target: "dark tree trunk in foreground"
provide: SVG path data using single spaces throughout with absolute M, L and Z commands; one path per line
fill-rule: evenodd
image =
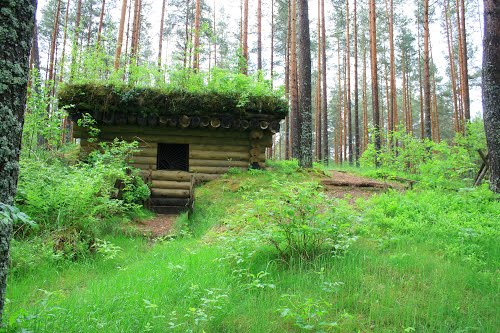
M 298 115 L 300 128 L 298 132 L 299 136 L 299 166 L 303 168 L 312 168 L 312 118 L 311 95 L 311 60 L 310 37 L 308 11 L 308 0 L 299 0 L 299 67 L 298 71 L 299 85 L 299 111 Z
M 490 180 L 490 187 L 492 191 L 500 193 L 500 103 L 499 99 L 500 93 L 500 57 L 498 56 L 500 53 L 500 2 L 497 0 L 484 0 L 484 10 L 485 28 L 483 46 L 483 75 L 482 79 L 484 123 L 490 158 L 489 160 L 491 173 Z
M 0 67 L 3 71 L 0 80 L 0 202 L 10 206 L 13 202 L 16 193 L 19 168 L 19 156 L 26 98 L 29 58 L 31 44 L 33 33 L 34 17 L 36 5 L 36 0 L 2 0 L 0 15 Z M 7 271 L 9 262 L 9 251 L 12 228 L 10 221 L 0 220 L 0 323 L 1 323 L 5 297 Z

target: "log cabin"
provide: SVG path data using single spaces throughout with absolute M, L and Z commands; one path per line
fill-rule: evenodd
M 140 170 L 145 180 L 150 184 L 151 192 L 150 204 L 153 210 L 162 213 L 180 210 L 193 202 L 193 182 L 200 182 L 212 180 L 227 172 L 231 168 L 247 169 L 252 168 L 265 168 L 266 148 L 271 147 L 273 134 L 279 132 L 281 120 L 285 118 L 288 111 L 286 100 L 272 96 L 244 96 L 245 102 L 241 102 L 241 96 L 231 96 L 215 93 L 188 93 L 184 91 L 163 91 L 152 88 L 138 88 L 123 86 L 81 84 L 65 86 L 59 97 L 59 104 L 66 107 L 74 124 L 73 137 L 79 139 L 82 153 L 87 153 L 96 147 L 89 140 L 89 132 L 87 128 L 78 126 L 78 122 L 86 114 L 91 116 L 95 121 L 96 127 L 100 130 L 97 139 L 102 142 L 111 141 L 116 138 L 127 141 L 138 141 L 140 150 L 132 156 L 128 162 Z

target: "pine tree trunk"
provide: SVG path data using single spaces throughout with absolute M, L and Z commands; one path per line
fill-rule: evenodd
M 49 70 L 48 76 L 49 84 L 52 84 L 52 87 L 53 87 L 53 81 L 55 77 L 55 71 L 54 67 L 55 59 L 55 53 L 58 35 L 59 27 L 59 19 L 61 8 L 61 0 L 58 0 L 57 5 L 55 16 L 53 29 L 52 34 L 50 53 Z M 52 92 L 52 88 L 51 89 Z
M 291 156 L 294 158 L 299 158 L 299 143 L 300 145 L 299 136 L 300 138 L 299 129 L 299 106 L 298 85 L 298 81 L 297 77 L 298 73 L 297 66 L 297 44 L 296 40 L 297 32 L 297 24 L 296 19 L 297 17 L 296 0 L 292 0 L 291 9 L 291 28 L 290 59 L 290 92 L 291 106 L 290 143 Z
M 271 88 L 275 87 L 274 86 L 274 36 L 275 32 L 274 23 L 274 0 L 272 0 L 271 3 L 271 41 L 270 53 L 271 51 L 270 60 L 270 74 Z
M 350 19 L 349 4 L 349 0 L 347 0 L 346 3 L 346 54 L 347 64 L 346 68 L 347 72 L 347 88 L 346 86 L 347 94 L 347 123 L 348 145 L 348 156 L 349 164 L 353 165 L 353 156 L 354 158 L 353 149 L 353 142 L 352 121 L 351 98 L 351 71 L 350 60 L 351 56 L 350 51 Z
M 309 27 L 308 6 L 308 0 L 299 0 L 299 69 L 298 73 L 299 89 L 299 127 L 299 166 L 303 168 L 312 168 L 312 123 L 311 96 L 311 60 L 310 37 Z
M 325 9 L 324 0 L 321 0 L 321 28 L 322 26 L 321 32 L 322 38 L 321 36 L 322 66 L 322 130 L 322 138 L 323 156 L 323 160 L 324 164 L 328 165 L 329 155 L 328 132 L 328 110 L 327 106 L 328 101 L 327 96 L 327 67 L 326 60 L 327 62 L 326 49 L 326 38 Z
M 3 2 L 0 17 L 0 65 L 3 73 L 0 77 L 0 143 L 0 157 L 0 203 L 7 205 L 12 205 L 16 194 L 19 169 L 19 154 L 21 147 L 21 140 L 24 116 L 28 78 L 30 49 L 32 41 L 37 0 L 17 0 Z M 2 317 L 5 301 L 6 287 L 9 263 L 10 240 L 12 232 L 12 224 L 10 220 L 0 219 L 0 326 L 2 322 Z
M 424 70 L 423 84 L 424 96 L 424 137 L 432 141 L 431 116 L 431 104 L 430 81 L 430 71 L 429 67 L 430 63 L 429 48 L 429 0 L 424 0 L 424 41 L 424 52 L 423 56 Z
M 355 162 L 357 167 L 359 167 L 360 147 L 361 146 L 360 139 L 359 116 L 359 103 L 358 80 L 358 55 L 357 32 L 357 2 L 358 1 L 354 0 L 353 4 L 354 14 L 353 20 L 354 58 L 354 116 L 355 138 Z
M 459 28 L 461 31 L 461 43 L 462 63 L 461 67 L 463 72 L 462 86 L 461 84 L 463 99 L 464 116 L 466 122 L 470 122 L 470 101 L 469 94 L 468 71 L 468 67 L 467 42 L 466 37 L 465 14 L 465 7 L 464 0 L 460 0 L 460 24 Z
M 114 67 L 117 71 L 120 65 L 120 60 L 122 49 L 124 30 L 127 8 L 127 0 L 123 0 L 122 2 L 121 15 L 118 34 L 117 41 L 117 45 L 115 54 Z
M 490 167 L 490 189 L 495 192 L 500 193 L 500 105 L 499 101 L 500 91 L 500 55 L 500 5 L 497 0 L 484 0 L 484 20 L 483 61 L 482 86 L 483 99 L 483 116 L 486 136 L 490 157 L 489 161 Z
M 76 75 L 76 71 L 78 67 L 77 61 L 78 55 L 80 31 L 81 19 L 81 14 L 82 0 L 78 0 L 75 24 L 75 30 L 73 38 L 71 56 L 70 80 L 71 81 L 74 77 Z
M 99 47 L 102 32 L 104 15 L 105 13 L 105 0 L 102 0 L 102 4 L 100 16 L 98 29 L 97 38 L 97 47 Z
M 321 60 L 321 0 L 318 0 L 318 13 L 317 36 L 317 41 L 318 45 L 317 54 L 317 65 L 316 100 L 316 128 L 315 132 L 316 152 L 316 159 L 318 162 L 322 161 L 322 142 L 321 144 L 322 136 L 322 126 L 321 122 L 322 118 L 321 109 L 321 103 L 322 99 L 321 97 L 322 91 L 321 87 L 322 79 L 321 73 L 322 69 Z
M 291 105 L 290 87 L 291 89 L 290 67 L 290 63 L 291 25 L 291 5 L 288 1 L 287 16 L 287 38 L 286 42 L 285 63 L 285 92 L 287 97 Z M 288 161 L 291 157 L 290 142 L 291 135 L 290 131 L 291 117 L 291 110 L 284 120 L 285 124 L 284 135 L 284 158 Z
M 261 0 L 258 0 L 257 3 L 258 4 L 257 9 L 257 70 L 262 70 L 262 17 Z
M 200 26 L 201 10 L 200 8 L 201 4 L 201 0 L 196 0 L 195 18 L 194 35 L 194 53 L 193 68 L 195 72 L 199 70 L 200 52 L 200 44 L 199 40 L 200 34 Z
M 374 144 L 377 155 L 375 163 L 377 167 L 379 165 L 378 154 L 380 153 L 381 147 L 380 120 L 379 105 L 378 72 L 377 59 L 376 36 L 376 11 L 375 0 L 370 0 L 370 32 L 371 66 L 372 94 L 373 123 L 374 129 Z
M 162 64 L 162 53 L 163 45 L 164 25 L 165 15 L 166 5 L 166 1 L 168 0 L 163 0 L 162 6 L 161 19 L 160 23 L 159 42 L 158 53 L 158 57 L 157 64 L 158 62 L 158 67 L 161 68 Z
M 367 84 L 367 64 L 366 49 L 366 45 L 363 37 L 363 94 L 362 98 L 363 100 L 363 147 L 362 151 L 364 152 L 367 147 L 369 142 L 368 119 L 368 107 Z
M 63 42 L 62 55 L 60 65 L 59 82 L 63 81 L 64 74 L 65 58 L 66 49 L 68 20 L 69 14 L 70 4 L 70 0 L 67 1 L 65 16 L 64 30 L 63 37 Z
M 245 74 L 246 76 L 248 73 L 248 19 L 249 5 L 248 0 L 244 0 L 243 16 L 242 43 L 242 54 L 244 63 L 242 64 L 241 73 Z
M 188 57 L 189 37 L 189 9 L 191 0 L 186 0 L 186 8 L 185 27 L 185 36 L 184 40 L 183 57 L 184 55 L 183 62 L 184 68 L 187 68 L 188 62 Z
M 391 119 L 391 124 L 389 124 L 389 130 L 392 131 L 397 130 L 398 120 L 397 97 L 396 79 L 395 58 L 394 33 L 394 17 L 393 0 L 389 0 L 389 6 L 390 4 L 389 13 L 389 27 L 390 61 L 390 85 L 391 97 L 390 101 Z
M 453 38 L 452 29 L 450 29 L 449 9 L 449 0 L 444 1 L 445 7 L 444 12 L 445 22 L 445 26 L 447 38 L 448 50 L 448 54 L 450 62 L 450 73 L 451 77 L 450 79 L 452 87 L 453 114 L 454 124 L 454 128 L 455 132 L 460 132 L 460 123 L 458 107 L 457 96 L 456 77 L 455 62 L 455 58 L 453 46 Z

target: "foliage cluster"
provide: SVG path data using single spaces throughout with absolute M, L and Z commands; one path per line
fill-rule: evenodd
M 90 63 L 83 62 L 86 67 L 85 74 L 60 88 L 58 94 L 60 106 L 69 106 L 69 112 L 78 115 L 82 113 L 106 112 L 142 115 L 209 115 L 226 113 L 239 115 L 268 114 L 282 118 L 288 113 L 288 106 L 283 89 L 273 90 L 269 81 L 263 80 L 261 72 L 248 76 L 225 69 L 214 68 L 209 71 L 196 71 L 184 68 L 160 69 L 156 66 L 142 65 L 131 65 L 126 73 L 121 69 L 108 68 L 109 64 L 100 60 L 101 54 L 92 54 L 85 57 Z
M 387 176 L 393 174 L 417 179 L 422 186 L 451 188 L 463 186 L 465 181 L 470 186 L 479 167 L 481 160 L 477 150 L 486 151 L 486 140 L 482 121 L 477 120 L 469 124 L 466 136 L 458 133 L 451 144 L 445 141 L 438 143 L 428 140 L 422 140 L 402 131 L 393 132 L 389 139 L 396 144 L 392 148 L 388 145 L 384 146 L 380 152 L 376 152 L 373 144 L 369 144 L 360 161 L 363 167 L 374 167 L 377 160 L 380 166 L 369 175 L 376 177 Z
M 51 241 L 53 250 L 73 259 L 95 250 L 95 236 L 106 226 L 104 221 L 139 209 L 139 204 L 149 197 L 149 189 L 135 171 L 131 173 L 125 161 L 125 157 L 136 149 L 137 144 L 117 141 L 101 145 L 101 150 L 91 153 L 86 161 L 74 164 L 70 157 L 69 162 L 60 151 L 49 152 L 42 149 L 23 154 L 20 163 L 21 169 L 16 200 L 16 205 L 36 222 L 38 227 L 36 231 L 27 223 L 19 224 L 15 230 L 15 237 L 20 238 L 31 237 L 35 234 L 46 233 Z M 115 185 L 118 180 L 124 183 L 123 192 L 119 199 Z
M 100 237 L 98 241 L 105 256 L 91 261 L 72 263 L 70 267 L 50 264 L 30 270 L 30 274 L 14 274 L 6 312 L 10 331 L 69 332 L 115 332 L 131 331 L 154 332 L 291 332 L 422 331 L 474 331 L 494 332 L 498 326 L 497 304 L 498 300 L 497 276 L 500 254 L 498 243 L 498 197 L 483 187 L 457 191 L 440 188 L 421 187 L 404 192 L 390 191 L 356 203 L 354 208 L 342 200 L 331 200 L 323 195 L 315 182 L 320 172 L 308 172 L 298 169 L 295 161 L 271 162 L 269 171 L 232 171 L 229 175 L 198 188 L 196 206 L 191 219 L 184 215 L 178 221 L 181 232 L 178 236 L 161 239 L 152 244 L 140 239 L 117 235 Z M 288 245 L 287 234 L 314 239 L 316 228 L 326 228 L 337 227 L 331 238 L 336 237 L 338 244 L 350 245 L 348 251 L 341 247 L 337 250 L 327 240 L 315 251 L 297 252 Z M 18 254 L 27 253 L 27 259 L 35 264 L 44 260 L 50 261 L 53 254 L 38 242 L 39 258 L 33 257 L 20 239 L 13 244 Z M 271 241 L 278 241 L 285 259 Z M 319 219 L 329 222 L 323 226 Z

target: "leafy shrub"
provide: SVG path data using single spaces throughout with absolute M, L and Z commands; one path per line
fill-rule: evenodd
M 361 158 L 361 166 L 374 167 L 376 157 L 381 169 L 388 172 L 399 173 L 403 175 L 412 174 L 417 176 L 422 185 L 432 187 L 462 187 L 464 180 L 469 180 L 470 185 L 475 173 L 479 167 L 480 160 L 477 150 L 481 149 L 485 151 L 486 144 L 484 132 L 484 127 L 478 119 L 468 125 L 467 136 L 457 133 L 452 143 L 443 142 L 437 143 L 427 140 L 422 140 L 402 131 L 391 133 L 392 141 L 399 143 L 391 148 L 385 145 L 377 155 L 373 144 L 369 144 L 367 149 Z
M 149 191 L 136 172 L 127 172 L 128 167 L 125 161 L 126 156 L 134 150 L 137 145 L 116 141 L 112 143 L 101 145 L 101 151 L 96 151 L 90 154 L 87 161 L 74 165 L 68 165 L 63 161 L 52 156 L 36 155 L 29 157 L 23 156 L 20 162 L 21 168 L 16 202 L 19 207 L 36 221 L 42 229 L 53 230 L 72 228 L 78 231 L 90 232 L 99 228 L 99 220 L 124 213 L 137 207 L 136 203 L 141 202 L 149 195 Z M 124 191 L 124 200 L 112 199 L 117 189 L 113 188 L 118 179 L 123 180 L 126 185 Z
M 252 196 L 244 197 L 245 200 L 251 200 L 253 206 L 241 214 L 241 218 L 236 221 L 225 221 L 230 233 L 230 237 L 224 237 L 225 244 L 236 250 L 236 254 L 228 253 L 228 256 L 233 255 L 241 261 L 243 257 L 253 254 L 259 246 L 270 245 L 276 250 L 281 259 L 288 261 L 292 259 L 311 259 L 318 255 L 325 254 L 335 256 L 345 252 L 354 238 L 348 236 L 346 228 L 348 224 L 349 214 L 344 214 L 341 208 L 336 207 L 335 202 L 328 198 L 321 190 L 316 183 L 305 183 L 297 184 L 289 182 L 274 180 L 268 188 L 262 189 Z

